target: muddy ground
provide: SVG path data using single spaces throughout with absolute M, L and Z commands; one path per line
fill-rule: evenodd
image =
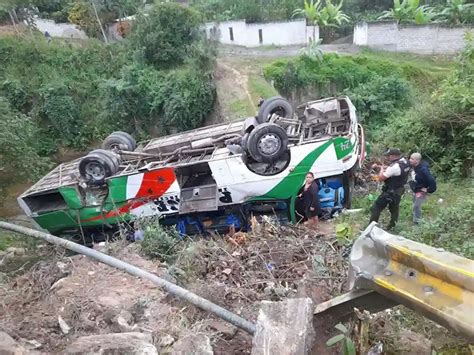
M 70 255 L 49 245 L 37 244 L 35 252 L 42 255 L 42 260 L 20 274 L 14 272 L 4 273 L 0 282 L 0 331 L 5 331 L 26 348 L 47 353 L 61 352 L 75 339 L 84 335 L 134 331 L 153 333 L 154 344 L 164 353 L 170 350 L 175 341 L 192 333 L 204 334 L 210 337 L 215 354 L 245 354 L 251 351 L 251 336 L 236 328 L 165 293 L 146 280 L 142 280 L 80 255 Z M 172 262 L 165 263 L 147 258 L 140 243 L 114 242 L 96 248 L 178 284 L 255 323 L 258 314 L 259 300 L 280 300 L 290 297 L 309 296 L 317 304 L 346 290 L 347 261 L 344 248 L 339 246 L 331 233 L 332 223 L 323 223 L 323 233 L 316 233 L 306 229 L 281 227 L 266 222 L 255 226 L 255 233 L 237 233 L 228 237 L 217 236 L 201 239 L 184 241 L 178 246 Z M 7 270 L 10 262 L 18 264 L 18 258 L 4 263 L 0 269 Z M 63 320 L 70 329 L 67 333 L 60 327 Z
M 176 343 L 192 334 L 209 337 L 215 354 L 250 354 L 252 337 L 243 331 L 164 292 L 148 281 L 140 279 L 80 255 L 73 255 L 53 246 L 37 243 L 29 250 L 13 250 L 14 255 L 0 254 L 0 332 L 4 331 L 26 349 L 42 354 L 63 353 L 71 343 L 82 336 L 129 332 L 147 333 L 153 335 L 153 343 L 160 354 L 171 353 Z M 310 297 L 316 305 L 348 290 L 347 278 L 349 247 L 338 244 L 334 232 L 336 221 L 322 221 L 319 233 L 301 227 L 277 226 L 267 219 L 260 223 L 254 222 L 252 233 L 232 233 L 226 236 L 188 239 L 177 243 L 163 261 L 148 256 L 159 254 L 152 244 L 126 242 L 121 240 L 103 245 L 95 245 L 96 249 L 165 278 L 253 322 L 257 319 L 260 301 L 300 297 Z M 432 349 L 450 349 L 449 354 L 470 354 L 467 346 L 456 348 L 464 342 L 444 329 L 403 308 L 397 308 L 372 315 L 360 315 L 345 323 L 356 346 L 374 350 L 373 354 L 431 354 Z M 316 343 L 312 354 L 340 354 L 339 347 L 326 347 L 326 340 L 338 333 L 329 323 L 318 324 Z

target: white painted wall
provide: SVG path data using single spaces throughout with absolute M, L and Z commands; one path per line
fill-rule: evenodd
M 269 45 L 279 45 L 283 46 L 288 45 L 306 44 L 313 35 L 313 27 L 309 25 L 307 29 L 305 20 L 283 22 L 261 23 L 256 23 L 248 24 L 242 19 L 237 21 L 229 21 L 217 23 L 206 23 L 204 26 L 208 37 L 213 37 L 221 43 L 249 47 L 255 47 Z M 315 30 L 315 37 L 319 40 L 319 29 L 316 25 Z M 232 28 L 233 38 L 231 40 L 230 29 Z M 260 42 L 259 30 L 261 30 L 262 37 Z
M 69 23 L 56 23 L 52 20 L 49 20 L 37 18 L 35 20 L 35 25 L 38 30 L 44 34 L 47 30 L 52 37 L 69 38 L 80 39 L 84 39 L 88 38 L 84 31 L 83 31 L 77 26 L 73 24 Z
M 354 38 L 353 43 L 357 45 L 390 51 L 409 52 L 420 54 L 453 54 L 463 49 L 465 45 L 464 36 L 466 32 L 474 33 L 473 27 L 460 27 L 454 28 L 444 27 L 437 25 L 398 25 L 394 22 L 385 22 L 367 23 L 365 22 L 357 24 L 354 28 Z

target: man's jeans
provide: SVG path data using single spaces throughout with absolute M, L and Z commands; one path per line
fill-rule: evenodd
M 427 194 L 423 192 L 418 192 L 414 194 L 413 199 L 414 204 L 413 207 L 413 222 L 418 224 L 421 220 L 422 212 L 421 208 L 423 203 L 425 203 L 427 199 Z

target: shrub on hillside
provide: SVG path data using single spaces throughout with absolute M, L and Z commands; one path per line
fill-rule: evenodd
M 345 91 L 345 94 L 349 96 L 351 100 L 358 109 L 358 118 L 363 120 L 373 127 L 383 124 L 395 114 L 397 110 L 409 107 L 411 90 L 408 82 L 402 78 L 393 76 L 387 77 L 378 76 L 371 81 L 359 85 L 353 89 Z
M 179 131 L 196 128 L 201 125 L 212 109 L 215 97 L 215 89 L 210 77 L 192 68 L 178 69 L 165 72 L 154 70 L 151 66 L 132 65 L 123 69 L 120 78 L 108 80 L 104 86 L 104 120 L 111 130 L 120 128 L 130 131 L 138 132 L 143 135 L 150 131 L 166 134 L 175 130 Z
M 139 52 L 146 62 L 158 68 L 171 67 L 182 64 L 188 54 L 188 50 L 192 43 L 198 39 L 199 35 L 199 17 L 195 11 L 176 3 L 164 3 L 154 7 L 147 15 L 139 15 L 128 38 L 128 45 L 135 51 Z
M 0 155 L 1 161 L 2 174 L 13 176 L 15 181 L 30 177 L 39 177 L 49 165 L 49 159 L 39 156 L 38 152 L 40 143 L 37 138 L 39 129 L 31 119 L 25 115 L 13 109 L 5 98 L 0 96 L 0 146 L 2 147 Z
M 393 145 L 398 146 L 406 152 L 418 150 L 432 161 L 434 169 L 447 176 L 466 177 L 472 174 L 474 150 L 474 89 L 474 56 L 473 43 L 470 42 L 460 57 L 455 71 L 449 78 L 445 79 L 437 90 L 425 100 L 420 99 L 421 104 L 408 111 L 399 118 L 390 120 L 387 125 L 376 132 L 375 140 L 387 145 Z

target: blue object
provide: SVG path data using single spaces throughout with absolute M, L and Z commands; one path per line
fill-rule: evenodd
M 230 214 L 227 216 L 226 223 L 229 226 L 234 225 L 235 228 L 238 229 L 241 227 L 241 223 L 239 218 L 233 214 Z
M 134 240 L 137 241 L 142 241 L 144 238 L 144 231 L 140 229 L 138 229 L 134 231 Z
M 335 189 L 330 187 L 324 187 L 320 189 L 318 195 L 320 199 L 321 207 L 324 208 L 342 208 L 342 205 L 345 201 L 344 187 L 340 187 Z
M 177 229 L 180 235 L 182 236 L 186 235 L 199 234 L 203 233 L 203 227 L 200 221 L 190 216 L 186 216 L 186 217 L 179 220 L 177 224 Z

